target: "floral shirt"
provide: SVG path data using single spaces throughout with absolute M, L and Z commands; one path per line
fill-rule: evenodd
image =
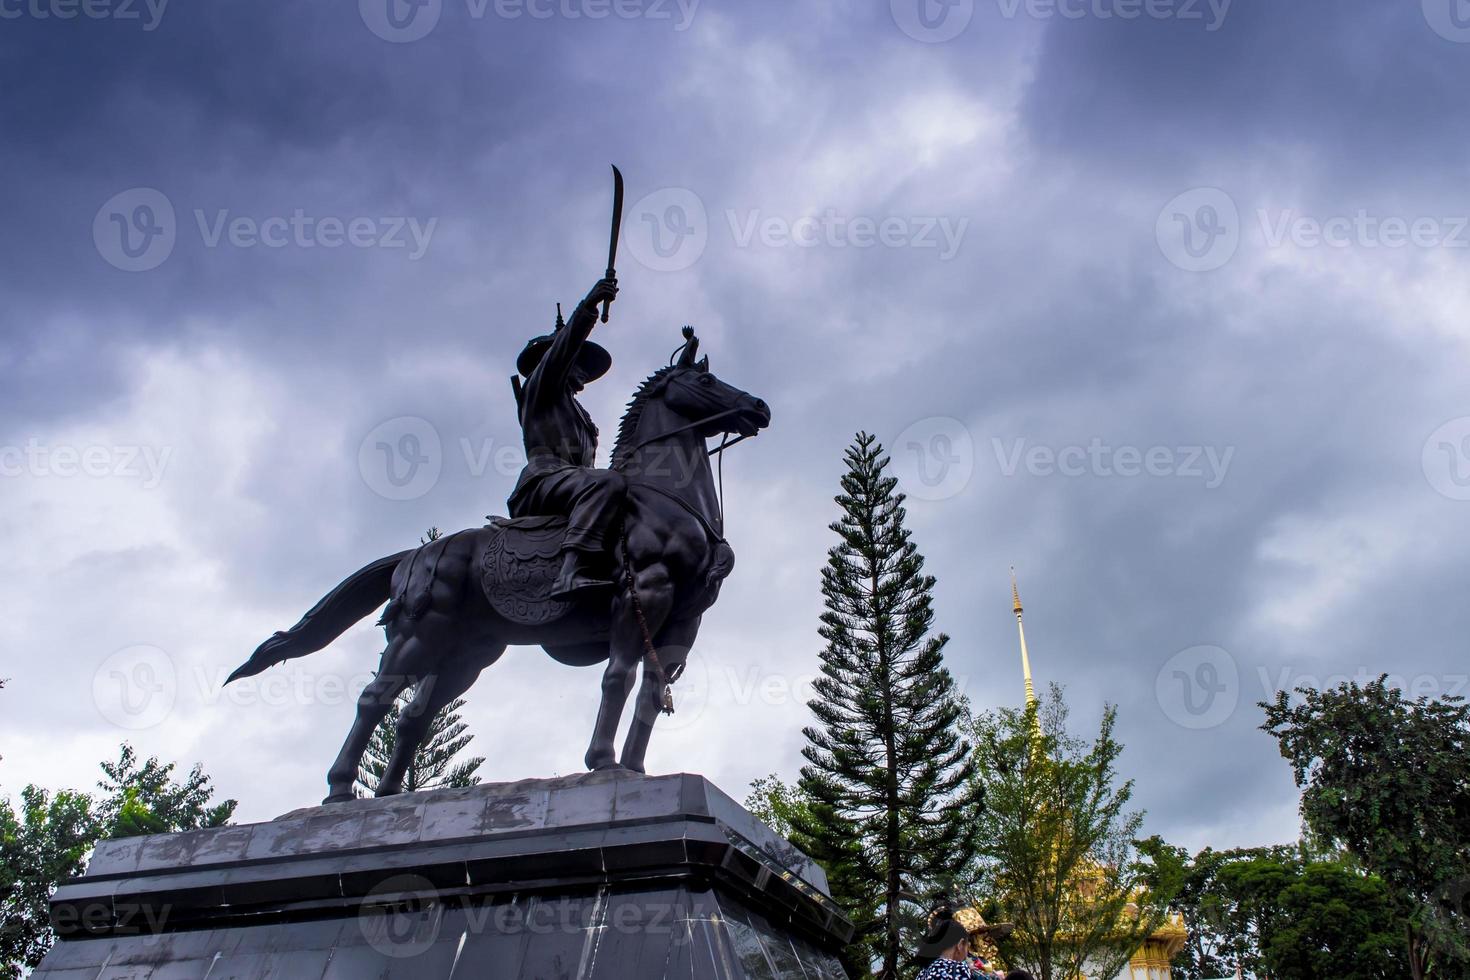
M 938 959 L 931 963 L 918 975 L 917 980 L 971 980 L 972 974 L 970 966 L 967 962 L 944 959 Z

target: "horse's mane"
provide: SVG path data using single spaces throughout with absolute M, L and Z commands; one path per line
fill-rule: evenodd
M 626 408 L 620 424 L 612 454 L 611 467 L 616 469 L 625 464 L 634 447 L 633 440 L 643 412 L 657 383 L 666 376 L 677 369 L 677 365 L 670 365 L 658 369 L 646 379 L 635 391 Z

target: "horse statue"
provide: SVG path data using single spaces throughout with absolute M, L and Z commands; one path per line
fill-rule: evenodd
M 771 421 L 765 402 L 716 378 L 706 358 L 696 361 L 699 340 L 685 327 L 686 342 L 677 361 L 655 372 L 637 389 L 620 424 L 611 463 L 628 481 L 622 530 L 614 547 L 615 590 L 564 601 L 549 596 L 566 521 L 560 517 L 494 518 L 487 525 L 441 536 L 418 547 L 374 561 L 347 578 L 309 610 L 297 625 L 266 640 L 225 683 L 257 674 L 278 663 L 319 651 L 386 601 L 381 620 L 387 640 L 378 671 L 359 697 L 355 721 L 329 773 L 327 803 L 351 800 L 363 751 L 397 696 L 412 684 L 413 700 L 400 716 L 394 751 L 376 791 L 380 797 L 401 792 L 403 777 L 433 718 L 512 645 L 541 645 L 552 659 L 574 667 L 605 663 L 598 715 L 584 761 L 588 768 L 642 771 L 653 726 L 695 640 L 703 613 L 713 605 L 733 563 L 733 551 L 723 537 L 723 515 L 709 459 L 708 438 L 753 437 Z M 614 752 L 614 740 L 640 661 L 644 667 L 633 720 L 619 756 Z

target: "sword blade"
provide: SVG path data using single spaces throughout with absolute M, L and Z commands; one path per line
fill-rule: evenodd
M 624 203 L 624 183 L 623 176 L 617 166 L 613 164 L 614 188 L 613 215 L 610 236 L 609 255 L 606 276 L 610 278 L 615 276 L 615 269 Z M 610 302 L 605 300 L 600 322 L 607 323 Z
M 608 266 L 609 270 L 613 270 L 616 264 L 624 202 L 624 181 L 621 173 L 615 164 L 612 168 L 614 177 L 614 192 L 613 215 L 610 238 L 609 257 Z

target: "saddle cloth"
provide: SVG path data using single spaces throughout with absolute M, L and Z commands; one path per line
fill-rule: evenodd
M 493 518 L 488 526 L 489 538 L 481 562 L 482 585 L 488 601 L 498 614 L 515 623 L 534 626 L 550 623 L 565 615 L 572 607 L 573 603 L 552 599 L 549 595 L 560 569 L 562 540 L 567 527 L 566 519 L 559 516 L 534 516 L 522 518 Z

